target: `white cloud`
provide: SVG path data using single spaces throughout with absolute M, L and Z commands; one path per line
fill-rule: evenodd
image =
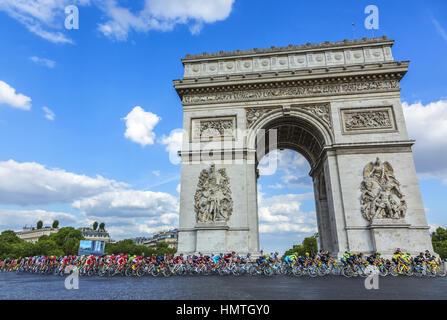
M 16 108 L 24 110 L 30 110 L 31 108 L 31 98 L 22 94 L 18 94 L 16 93 L 14 88 L 10 86 L 6 83 L 2 81 L 0 81 L 0 104 L 6 104 L 14 108 Z
M 160 192 L 133 190 L 116 190 L 114 191 L 106 192 L 89 197 L 77 200 L 72 203 L 73 207 L 83 211 L 86 217 L 92 216 L 99 217 L 147 217 L 160 216 L 164 214 L 178 212 L 178 199 L 171 195 L 166 193 Z
M 178 184 L 176 188 L 177 193 L 180 194 L 181 190 L 181 184 Z
M 159 175 L 160 177 L 160 171 L 159 170 L 156 170 L 152 171 L 153 174 L 158 177 Z
M 149 144 L 153 144 L 154 142 L 155 134 L 153 130 L 156 125 L 161 119 L 160 117 L 153 113 L 144 111 L 140 106 L 135 106 L 132 110 L 124 119 L 126 122 L 126 126 L 125 137 L 133 141 L 142 145 L 143 147 Z
M 53 121 L 55 119 L 55 115 L 54 112 L 50 109 L 47 107 L 45 106 L 41 108 L 44 110 L 45 114 L 45 118 L 51 121 Z
M 81 0 L 0 0 L 0 11 L 6 12 L 9 16 L 22 24 L 31 32 L 46 40 L 55 43 L 75 43 L 61 31 L 66 17 L 64 10 L 67 5 L 85 6 L 92 4 L 96 5 L 108 19 L 103 23 L 98 23 L 98 30 L 106 36 L 116 40 L 123 41 L 127 39 L 129 32 L 133 31 L 140 32 L 147 32 L 151 30 L 170 31 L 178 24 L 187 24 L 192 34 L 198 34 L 205 23 L 211 23 L 224 20 L 230 15 L 234 1 L 235 0 L 141 0 L 136 4 L 142 8 L 138 13 L 132 8 L 121 7 L 117 0 L 103 0 L 99 1 Z
M 312 181 L 308 174 L 310 170 L 310 166 L 306 159 L 300 154 L 291 150 L 274 150 L 263 157 L 259 163 L 258 168 L 261 176 L 266 176 L 274 174 L 278 172 L 282 173 L 281 180 L 284 184 L 277 183 L 274 185 L 270 185 L 269 188 L 280 189 L 281 187 L 294 188 L 300 187 L 305 188 L 312 188 Z
M 46 40 L 55 43 L 72 43 L 74 42 L 61 32 L 57 31 L 63 28 L 64 22 L 66 16 L 64 10 L 66 6 L 71 5 L 83 6 L 89 4 L 90 0 L 2 0 L 0 3 L 0 11 L 6 12 L 9 16 L 22 24 L 31 32 Z
M 77 221 L 76 217 L 71 214 L 63 212 L 56 212 L 41 210 L 18 210 L 0 209 L 0 229 L 8 229 L 19 230 L 26 225 L 31 226 L 35 226 L 38 220 L 42 220 L 45 225 L 51 225 L 54 220 L 59 220 L 59 227 L 68 226 L 73 226 Z
M 403 107 L 408 130 L 409 138 L 416 139 L 416 143 L 413 148 L 416 167 L 420 178 L 433 178 L 442 179 L 445 184 L 447 184 L 447 152 L 443 152 L 447 147 L 447 100 L 442 100 L 424 105 L 421 102 L 410 105 L 404 102 Z
M 148 221 L 144 221 L 142 222 L 136 223 L 123 226 L 114 225 L 110 226 L 105 226 L 111 235 L 114 240 L 119 240 L 129 238 L 133 238 L 141 236 L 149 236 L 162 231 L 167 231 L 176 228 L 176 226 L 171 224 L 165 225 L 160 225 L 154 226 Z
M 32 56 L 31 58 L 30 56 L 30 60 L 37 64 L 42 65 L 49 68 L 54 68 L 56 64 L 55 61 L 48 59 L 44 58 L 40 58 L 36 56 Z
M 317 231 L 315 212 L 302 212 L 301 209 L 302 201 L 313 200 L 313 193 L 308 193 L 304 194 L 290 194 L 280 195 L 269 198 L 261 198 L 259 201 L 259 229 L 261 233 L 271 233 L 275 232 L 279 233 L 290 232 L 311 233 Z
M 116 0 L 106 0 L 98 7 L 108 16 L 109 20 L 105 23 L 99 24 L 98 28 L 100 32 L 109 37 L 121 41 L 126 40 L 130 31 L 145 32 L 152 30 L 170 31 L 178 24 L 189 24 L 190 31 L 194 34 L 199 33 L 204 23 L 212 23 L 218 21 L 225 20 L 231 12 L 234 0 L 146 0 L 143 9 L 137 13 L 133 13 L 130 9 L 119 6 Z
M 50 212 L 43 210 L 8 210 L 0 209 L 0 227 L 7 228 L 18 228 L 25 224 L 34 224 L 41 218 L 46 224 L 57 218 L 64 225 L 90 225 L 95 221 L 105 222 L 108 229 L 114 238 L 133 237 L 140 235 L 148 235 L 154 232 L 171 229 L 178 226 L 179 208 L 178 198 L 166 193 L 127 189 L 129 185 L 99 176 L 95 178 L 72 173 L 59 169 L 49 169 L 40 164 L 32 162 L 19 163 L 13 160 L 0 162 L 0 205 L 20 205 L 24 206 L 63 203 L 70 202 L 73 208 L 81 211 L 82 220 L 77 220 L 74 215 L 58 212 Z
M 32 162 L 24 162 L 20 163 L 13 160 L 0 162 L 0 204 L 6 204 L 27 205 L 57 203 L 70 202 L 78 198 L 91 196 L 103 192 L 126 186 L 126 184 L 103 178 L 99 175 L 94 178 L 85 175 L 81 175 L 54 168 L 50 169 L 38 163 Z
M 283 189 L 284 187 L 282 184 L 278 183 L 277 183 L 273 185 L 269 185 L 268 188 L 275 189 Z
M 444 228 L 446 228 L 446 226 L 442 224 L 441 225 L 437 224 L 429 224 L 429 229 L 430 227 L 429 232 L 431 233 L 436 232 L 436 231 L 439 227 Z
M 178 155 L 178 151 L 182 150 L 183 130 L 181 129 L 175 129 L 170 132 L 169 136 L 167 136 L 163 135 L 159 142 L 161 144 L 166 145 L 166 151 L 169 152 L 169 158 L 172 164 L 179 164 L 181 160 L 179 156 Z
M 439 35 L 446 41 L 447 41 L 447 32 L 441 25 L 438 21 L 437 19 L 433 18 L 431 19 Z
M 80 222 L 80 225 L 87 226 L 93 225 L 93 221 L 104 222 L 106 226 L 106 229 L 114 240 L 120 240 L 126 238 L 134 238 L 140 236 L 149 236 L 154 233 L 162 231 L 166 231 L 178 227 L 178 214 L 174 213 L 163 214 L 147 218 L 143 217 L 130 217 L 100 216 L 93 216 L 87 215 L 85 212 L 80 215 L 86 218 Z

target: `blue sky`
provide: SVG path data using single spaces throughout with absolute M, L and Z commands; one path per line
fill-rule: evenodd
M 134 1 L 58 0 L 49 5 L 42 0 L 1 0 L 0 5 L 0 158 L 0 229 L 11 228 L 17 230 L 40 219 L 50 222 L 56 217 L 65 225 L 83 226 L 95 220 L 105 221 L 114 239 L 142 236 L 177 225 L 180 166 L 169 162 L 169 148 L 175 149 L 179 137 L 170 131 L 182 127 L 182 107 L 171 81 L 184 75 L 180 59 L 188 53 L 212 52 L 339 40 L 373 36 L 373 32 L 364 28 L 365 7 L 370 4 L 378 5 L 380 25 L 374 36 L 385 35 L 396 40 L 393 53 L 396 60 L 411 60 L 410 71 L 401 82 L 402 95 L 410 136 L 418 140 L 414 152 L 423 199 L 430 225 L 447 225 L 443 200 L 447 193 L 447 65 L 447 1 L 304 1 L 160 0 Z M 266 216 L 281 214 L 281 210 L 293 210 L 300 219 L 293 231 L 262 220 L 261 245 L 267 250 L 283 250 L 310 234 L 315 226 L 314 204 L 307 163 L 297 154 L 286 150 L 280 156 L 280 168 L 275 175 L 260 177 L 261 208 Z M 75 4 L 79 10 L 79 30 L 64 30 L 65 6 Z M 286 197 L 293 206 L 285 209 L 277 206 Z

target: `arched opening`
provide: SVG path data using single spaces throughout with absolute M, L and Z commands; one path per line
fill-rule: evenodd
M 266 252 L 279 251 L 281 254 L 296 244 L 300 244 L 305 237 L 313 236 L 317 231 L 317 226 L 313 185 L 312 179 L 308 174 L 310 170 L 310 165 L 307 159 L 299 153 L 291 149 L 277 149 L 270 152 L 261 159 L 258 165 L 259 175 L 257 182 L 259 233 L 259 247 Z M 269 170 L 269 162 L 276 162 L 276 171 Z
M 273 250 L 277 247 L 282 251 L 286 250 L 294 244 L 300 244 L 303 238 L 318 233 L 319 248 L 333 252 L 335 248 L 332 228 L 334 224 L 329 213 L 328 201 L 324 166 L 321 160 L 324 148 L 327 144 L 327 138 L 324 131 L 311 121 L 299 115 L 278 115 L 264 122 L 260 121 L 259 129 L 264 129 L 263 133 L 257 137 L 255 146 L 256 150 L 258 218 L 260 237 L 260 249 Z

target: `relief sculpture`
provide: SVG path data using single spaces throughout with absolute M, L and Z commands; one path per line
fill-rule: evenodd
M 227 222 L 232 214 L 233 204 L 229 182 L 229 178 L 226 173 L 225 169 L 220 169 L 216 171 L 214 163 L 212 164 L 209 169 L 203 169 L 200 174 L 198 183 L 194 199 L 195 201 L 195 205 L 196 221 L 201 223 L 220 222 Z
M 370 162 L 364 169 L 364 178 L 361 184 L 361 190 L 362 194 L 361 201 L 361 211 L 364 218 L 371 222 L 375 219 L 400 219 L 405 217 L 407 206 L 404 196 L 401 191 L 399 181 L 395 178 L 392 166 L 387 162 L 381 162 L 378 157 L 375 162 Z

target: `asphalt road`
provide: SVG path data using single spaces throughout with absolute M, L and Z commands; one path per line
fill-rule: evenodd
M 0 273 L 0 299 L 18 299 L 22 300 L 35 299 L 103 300 L 129 299 L 160 300 L 190 299 L 207 300 L 257 300 L 274 299 L 283 300 L 326 299 L 342 300 L 357 299 L 382 299 L 386 300 L 397 299 L 447 299 L 447 277 L 441 278 L 391 277 L 379 278 L 379 289 L 366 290 L 364 283 L 365 279 L 359 277 L 347 279 L 341 276 L 331 276 L 312 278 L 306 277 L 298 278 L 283 276 L 266 277 L 200 276 L 196 277 L 191 276 L 164 278 L 145 277 L 141 278 L 127 278 L 123 277 L 103 278 L 95 276 L 90 278 L 83 277 L 79 278 L 79 288 L 70 290 L 65 288 L 65 278 L 52 275 L 19 274 L 11 273 Z

